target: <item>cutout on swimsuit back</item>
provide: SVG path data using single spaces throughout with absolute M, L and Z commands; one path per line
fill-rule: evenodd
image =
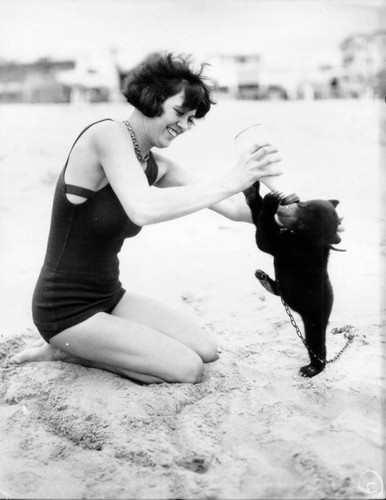
M 64 184 L 66 199 L 71 203 L 75 205 L 79 205 L 86 202 L 90 198 L 97 192 L 95 191 L 81 187 L 70 184 L 65 184 L 65 172 L 66 172 L 71 153 L 80 137 L 92 126 L 98 123 L 105 121 L 113 121 L 112 119 L 108 118 L 100 120 L 89 125 L 83 129 L 74 142 L 67 157 L 67 158 L 62 174 L 62 180 Z
M 71 203 L 78 205 L 84 203 L 94 195 L 95 191 L 86 188 L 73 185 L 69 184 L 65 184 L 65 191 L 67 200 Z

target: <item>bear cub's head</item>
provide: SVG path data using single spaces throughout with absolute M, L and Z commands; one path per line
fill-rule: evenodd
M 337 232 L 338 227 L 341 220 L 337 213 L 336 208 L 339 203 L 337 200 L 311 200 L 302 202 L 292 203 L 285 205 L 279 205 L 278 209 L 275 216 L 275 220 L 279 225 L 295 234 L 301 235 L 314 244 L 321 246 L 327 246 L 340 243 L 341 239 Z

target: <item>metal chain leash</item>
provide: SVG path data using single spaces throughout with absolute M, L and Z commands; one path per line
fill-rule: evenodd
M 314 358 L 321 363 L 330 364 L 334 362 L 339 358 L 352 342 L 354 338 L 354 334 L 348 334 L 346 343 L 336 355 L 331 359 L 327 360 L 323 360 L 312 351 L 308 344 L 306 340 L 303 336 L 292 314 L 292 312 L 288 304 L 285 302 L 280 293 L 279 284 L 278 280 L 276 280 L 277 290 L 279 294 L 282 303 L 290 319 L 290 321 L 295 330 L 297 335 L 302 341 L 307 350 L 311 353 Z M 268 275 L 264 271 L 258 270 L 257 272 L 259 273 L 258 278 L 265 279 L 270 279 Z
M 281 296 L 280 298 L 283 304 L 293 326 L 299 338 L 300 338 L 307 349 L 318 362 L 329 364 L 335 362 L 343 353 L 348 347 L 354 338 L 354 334 L 349 334 L 348 339 L 346 343 L 338 353 L 331 359 L 327 360 L 323 360 L 314 353 L 307 343 L 300 330 L 296 322 L 288 305 Z

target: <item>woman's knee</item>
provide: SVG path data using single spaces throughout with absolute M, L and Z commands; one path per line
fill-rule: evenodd
M 192 351 L 191 355 L 187 356 L 180 360 L 177 367 L 176 364 L 173 368 L 171 376 L 171 382 L 182 383 L 192 383 L 194 384 L 200 382 L 203 372 L 204 365 L 202 360 L 197 354 Z
M 208 336 L 205 340 L 199 347 L 199 349 L 198 353 L 204 363 L 208 363 L 216 361 L 219 357 L 217 344 L 215 340 L 212 336 Z

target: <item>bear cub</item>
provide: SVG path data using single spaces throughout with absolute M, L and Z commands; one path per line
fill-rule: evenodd
M 335 209 L 339 202 L 335 200 L 312 200 L 301 202 L 297 200 L 286 205 L 282 204 L 284 194 L 276 192 L 269 193 L 262 199 L 260 192 L 259 180 L 244 192 L 247 204 L 250 208 L 256 229 L 256 243 L 260 250 L 274 256 L 275 281 L 260 270 L 256 271 L 256 276 L 264 287 L 272 293 L 279 295 L 289 306 L 301 316 L 304 325 L 305 337 L 310 363 L 299 370 L 302 377 L 313 377 L 324 369 L 326 362 L 326 330 L 333 304 L 333 292 L 327 269 L 329 254 L 332 244 L 338 244 L 341 240 L 337 232 L 341 220 Z

